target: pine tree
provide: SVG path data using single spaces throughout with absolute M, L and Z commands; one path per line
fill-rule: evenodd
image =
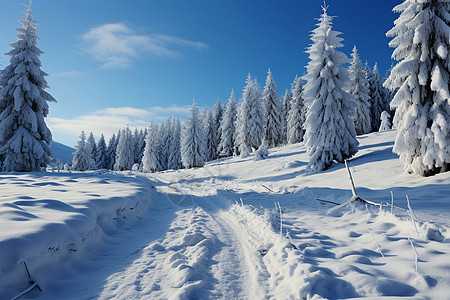
M 151 172 L 153 173 L 159 171 L 161 168 L 159 159 L 160 159 L 159 151 L 158 146 L 158 127 L 153 123 L 151 123 L 146 135 L 144 152 L 142 160 L 142 166 L 144 172 Z
M 169 156 L 168 169 L 176 170 L 181 168 L 182 167 L 181 158 L 181 144 L 180 146 L 181 138 L 181 127 L 179 119 L 175 118 L 173 118 L 171 124 L 171 132 L 169 148 Z
M 243 91 L 242 101 L 239 107 L 236 122 L 236 129 L 237 133 L 236 142 L 239 146 L 239 151 L 246 153 L 250 152 L 252 148 L 256 150 L 261 144 L 264 132 L 263 123 L 264 112 L 261 103 L 261 93 L 257 82 L 251 78 L 251 75 L 249 74 L 246 81 L 246 86 Z
M 107 152 L 107 164 L 106 168 L 109 170 L 113 170 L 115 162 L 116 148 L 116 138 L 114 132 L 108 143 Z
M 372 131 L 377 131 L 380 127 L 381 114 L 385 108 L 385 102 L 383 99 L 383 89 L 380 78 L 377 63 L 375 64 L 369 78 L 370 92 L 370 98 L 372 102 L 371 115 L 371 119 Z
M 76 150 L 73 157 L 72 164 L 72 170 L 79 171 L 84 171 L 94 169 L 95 165 L 95 163 L 91 156 L 90 149 L 87 144 L 86 141 L 86 137 L 84 131 L 82 131 L 80 135 L 80 140 L 77 145 Z
M 108 158 L 107 155 L 107 148 L 103 133 L 101 135 L 96 148 L 96 161 L 95 159 L 97 169 L 107 169 Z
M 221 140 L 219 146 L 220 151 L 220 155 L 225 157 L 232 156 L 234 152 L 235 136 L 236 107 L 236 101 L 235 97 L 234 90 L 232 90 L 224 113 L 223 115 L 220 129 L 221 133 Z
M 296 76 L 293 83 L 292 95 L 290 105 L 289 104 L 290 109 L 288 113 L 287 122 L 287 142 L 290 144 L 298 143 L 302 141 L 304 135 L 304 131 L 303 127 L 305 122 L 306 109 L 304 103 L 302 95 L 303 87 L 301 82 L 301 78 Z
M 48 116 L 49 107 L 47 102 L 57 102 L 54 98 L 45 91 L 48 87 L 45 77 L 47 74 L 41 70 L 40 56 L 43 52 L 37 47 L 38 40 L 36 27 L 37 22 L 32 19 L 31 1 L 24 18 L 20 20 L 22 28 L 17 29 L 18 42 L 11 44 L 12 49 L 8 54 L 10 58 L 10 65 L 3 70 L 0 82 L 2 89 L 0 93 L 0 160 L 3 171 L 36 171 L 50 162 L 51 152 L 49 146 L 52 140 L 52 135 L 43 118 Z
M 341 65 L 348 62 L 348 58 L 341 52 L 337 50 L 342 44 L 343 39 L 339 37 L 340 33 L 332 30 L 332 17 L 327 14 L 327 8 L 323 6 L 323 11 L 316 29 L 313 30 L 311 38 L 313 43 L 307 50 L 310 60 L 307 66 L 307 74 L 303 77 L 307 81 L 304 91 L 304 97 L 310 105 L 307 113 L 305 127 L 305 141 L 310 159 L 307 169 L 311 172 L 321 171 L 331 166 L 333 160 L 340 162 L 356 153 L 358 144 L 354 125 L 348 115 L 351 105 L 351 96 L 343 90 L 348 79 L 348 73 Z
M 205 131 L 206 144 L 205 157 L 206 161 L 211 161 L 217 159 L 217 152 L 218 146 L 216 143 L 216 136 L 215 121 L 213 117 L 213 115 L 210 109 L 205 108 L 204 112 L 203 123 L 204 133 Z
M 116 151 L 116 155 L 114 169 L 117 171 L 131 170 L 134 163 L 134 158 L 133 151 L 129 151 L 132 149 L 132 131 L 127 127 L 121 131 L 119 140 Z
M 191 110 L 191 115 L 186 121 L 185 127 L 182 134 L 181 145 L 181 154 L 183 166 L 187 168 L 200 167 L 204 167 L 205 161 L 206 141 L 202 123 L 199 118 L 199 114 L 198 109 L 194 100 Z
M 168 168 L 169 152 L 170 137 L 171 123 L 170 119 L 166 119 L 159 127 L 158 129 L 157 142 L 157 147 L 159 155 L 159 158 L 160 170 L 167 170 Z
M 94 161 L 95 163 L 96 159 L 96 153 L 97 151 L 96 142 L 92 132 L 90 132 L 90 134 L 87 140 L 87 145 L 90 150 L 91 157 Z
M 370 112 L 371 106 L 369 101 L 370 97 L 370 91 L 363 68 L 356 46 L 354 46 L 351 56 L 352 57 L 349 69 L 350 80 L 348 81 L 347 92 L 354 97 L 354 110 L 350 116 L 353 121 L 357 135 L 367 134 L 372 130 L 371 121 L 371 114 Z
M 387 32 L 387 36 L 394 38 L 388 45 L 395 49 L 392 58 L 398 61 L 384 85 L 393 91 L 398 89 L 391 103 L 391 107 L 396 108 L 395 118 L 398 122 L 398 129 L 393 151 L 398 154 L 407 172 L 427 176 L 450 170 L 450 95 L 449 90 L 450 70 L 450 1 L 419 0 L 406 0 L 401 4 L 395 7 L 394 11 L 401 13 L 393 28 Z
M 282 136 L 281 109 L 281 105 L 277 91 L 277 87 L 275 83 L 270 69 L 269 68 L 263 95 L 264 125 L 264 139 L 266 143 L 266 146 L 270 148 L 278 146 L 282 144 Z
M 215 158 L 217 158 L 219 153 L 219 147 L 218 149 L 221 139 L 221 133 L 220 126 L 222 121 L 223 115 L 223 108 L 221 103 L 220 102 L 220 98 L 219 98 L 214 106 L 212 114 L 213 120 L 213 126 L 215 134 L 215 139 L 216 151 Z
M 286 88 L 282 101 L 282 142 L 283 144 L 287 144 L 288 138 L 287 139 L 288 133 L 287 135 L 288 127 L 288 123 L 287 125 L 288 118 L 288 114 L 290 110 L 290 103 L 292 99 L 292 95 L 290 91 Z

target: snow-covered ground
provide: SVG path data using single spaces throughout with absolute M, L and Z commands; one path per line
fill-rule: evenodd
M 317 201 L 316 198 L 344 204 L 352 195 L 346 169 L 342 164 L 336 164 L 330 170 L 314 175 L 305 174 L 307 158 L 303 144 L 272 149 L 267 159 L 254 162 L 253 157 L 223 159 L 207 164 L 204 168 L 164 172 L 155 174 L 65 173 L 0 174 L 0 181 L 3 192 L 0 201 L 0 298 L 9 299 L 29 287 L 27 274 L 21 260 L 25 259 L 33 280 L 37 282 L 43 291 L 34 290 L 22 298 L 55 299 L 335 299 L 366 297 L 374 299 L 424 299 L 444 299 L 450 295 L 450 172 L 426 178 L 405 174 L 392 149 L 395 131 L 359 136 L 359 151 L 350 164 L 357 191 L 362 198 L 381 203 L 391 203 L 391 190 L 394 198 L 393 214 L 390 205 L 380 208 L 369 205 L 348 205 L 327 214 L 335 205 Z M 407 211 L 406 194 L 417 217 L 414 223 Z

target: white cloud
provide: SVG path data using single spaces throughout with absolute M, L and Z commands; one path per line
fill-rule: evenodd
M 47 118 L 47 123 L 53 135 L 54 140 L 71 146 L 75 145 L 78 139 L 80 133 L 83 129 L 87 133 L 92 132 L 97 138 L 103 133 L 107 140 L 116 132 L 120 129 L 128 126 L 132 128 L 143 128 L 149 125 L 151 121 L 159 123 L 172 116 L 178 117 L 182 119 L 188 115 L 190 106 L 179 106 L 174 105 L 167 107 L 156 106 L 145 109 L 141 109 L 129 107 L 109 108 L 68 119 L 52 117 Z
M 115 23 L 111 24 L 106 24 L 95 27 L 91 29 L 81 37 L 83 50 L 94 57 L 97 60 L 103 63 L 102 68 L 127 68 L 132 64 L 133 60 L 146 54 L 150 54 L 159 56 L 176 58 L 181 56 L 181 52 L 175 48 L 179 47 L 190 48 L 200 50 L 207 49 L 208 45 L 202 42 L 192 41 L 173 36 L 160 34 L 144 35 L 135 34 L 131 28 L 125 24 L 121 23 Z
M 77 77 L 83 75 L 83 73 L 79 71 L 73 70 L 69 71 L 67 71 L 54 74 L 52 74 L 52 76 L 57 77 Z

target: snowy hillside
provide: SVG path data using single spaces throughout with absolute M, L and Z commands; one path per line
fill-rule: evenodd
M 53 158 L 58 159 L 62 162 L 71 164 L 72 162 L 72 158 L 73 154 L 76 150 L 73 148 L 57 142 L 56 141 L 52 141 L 50 145 L 51 153 L 52 151 Z
M 303 143 L 272 149 L 267 159 L 255 161 L 253 155 L 219 160 L 209 163 L 203 168 L 147 174 L 133 173 L 34 173 L 28 174 L 4 173 L 0 175 L 3 191 L 0 202 L 0 225 L 3 229 L 0 236 L 0 293 L 7 299 L 30 287 L 29 280 L 22 261 L 26 261 L 32 278 L 42 289 L 42 293 L 36 288 L 22 298 L 51 299 L 335 299 L 367 297 L 414 299 L 424 298 L 445 299 L 450 293 L 450 172 L 424 178 L 402 173 L 403 167 L 392 151 L 395 130 L 359 136 L 359 151 L 351 161 L 350 166 L 359 196 L 367 200 L 390 204 L 382 207 L 356 204 L 339 207 L 315 199 L 344 203 L 352 197 L 346 168 L 341 164 L 335 164 L 329 170 L 313 175 L 305 173 L 308 158 Z M 416 216 L 413 221 L 408 213 L 406 195 Z M 394 206 L 391 213 L 391 190 L 394 197 Z

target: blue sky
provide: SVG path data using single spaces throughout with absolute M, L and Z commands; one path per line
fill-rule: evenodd
M 47 80 L 51 88 L 50 93 L 59 101 L 51 105 L 47 121 L 55 140 L 74 146 L 81 130 L 92 131 L 97 136 L 103 131 L 107 137 L 114 131 L 126 125 L 143 127 L 151 121 L 159 122 L 169 116 L 185 117 L 194 96 L 200 106 L 212 106 L 219 98 L 225 103 L 233 87 L 239 98 L 248 72 L 256 76 L 262 86 L 270 66 L 281 95 L 297 74 L 304 75 L 308 58 L 304 51 L 310 42 L 309 37 L 320 15 L 323 1 L 307 0 L 252 1 L 248 0 L 176 0 L 156 1 L 150 0 L 118 1 L 114 0 L 76 1 L 34 0 L 33 5 L 34 18 L 38 21 L 39 48 L 46 53 L 41 56 L 44 71 L 49 74 Z M 396 16 L 391 10 L 401 0 L 335 0 L 330 0 L 328 14 L 335 16 L 334 29 L 343 33 L 345 47 L 340 49 L 349 56 L 354 44 L 358 47 L 362 59 L 372 65 L 378 62 L 382 77 L 391 64 L 391 53 L 385 33 L 391 28 Z M 18 19 L 22 17 L 26 0 L 9 0 L 2 4 L 0 23 L 0 52 L 9 52 L 9 45 L 17 40 L 14 29 L 20 26 Z M 9 65 L 9 57 L 0 56 L 1 67 Z

